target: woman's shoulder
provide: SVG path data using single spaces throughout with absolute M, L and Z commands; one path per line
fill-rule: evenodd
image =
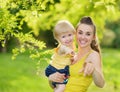
M 100 60 L 100 54 L 96 51 L 92 50 L 92 51 L 88 56 L 87 61 L 92 61 L 92 62 Z
M 100 56 L 99 52 L 98 52 L 94 50 L 93 49 L 90 55 L 95 57 L 96 56 Z

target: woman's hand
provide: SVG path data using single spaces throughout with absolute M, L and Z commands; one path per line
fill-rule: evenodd
M 59 82 L 63 83 L 61 82 L 63 82 L 65 78 L 65 74 L 62 74 L 58 72 L 55 73 L 50 75 L 49 78 L 50 81 Z
M 87 76 L 88 74 L 88 76 L 92 74 L 94 70 L 94 66 L 92 62 L 86 62 L 83 64 L 83 68 L 79 71 L 79 73 L 84 72 L 84 76 Z

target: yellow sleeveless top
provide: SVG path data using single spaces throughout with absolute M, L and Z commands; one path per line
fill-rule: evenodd
M 80 70 L 83 66 L 83 62 L 84 64 L 86 57 L 87 59 L 88 54 L 92 53 L 90 51 L 89 53 L 80 59 L 81 60 L 75 63 L 75 64 L 70 66 L 70 77 L 66 86 L 66 88 L 64 92 L 86 92 L 88 88 L 92 81 L 92 74 L 91 76 L 87 76 L 85 77 L 83 73 L 79 73 Z
M 69 55 L 60 55 L 57 53 L 57 49 L 55 49 L 55 52 L 53 56 L 52 57 L 52 61 L 51 59 L 50 65 L 51 65 L 56 68 L 59 69 L 64 69 L 66 65 L 70 65 L 71 63 L 71 59 L 70 61 L 71 56 Z

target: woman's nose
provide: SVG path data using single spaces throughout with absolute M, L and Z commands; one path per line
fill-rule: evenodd
M 81 35 L 81 38 L 84 39 L 85 37 L 85 35 Z

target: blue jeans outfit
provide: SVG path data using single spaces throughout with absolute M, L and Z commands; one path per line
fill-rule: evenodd
M 70 76 L 69 70 L 69 66 L 67 66 L 63 69 L 57 69 L 54 67 L 50 65 L 45 69 L 45 74 L 48 78 L 49 76 L 50 75 L 56 72 L 57 72 L 65 74 L 66 79 L 61 83 L 57 82 L 52 82 L 53 86 L 56 87 L 56 84 L 67 84 L 68 80 L 68 76 Z

